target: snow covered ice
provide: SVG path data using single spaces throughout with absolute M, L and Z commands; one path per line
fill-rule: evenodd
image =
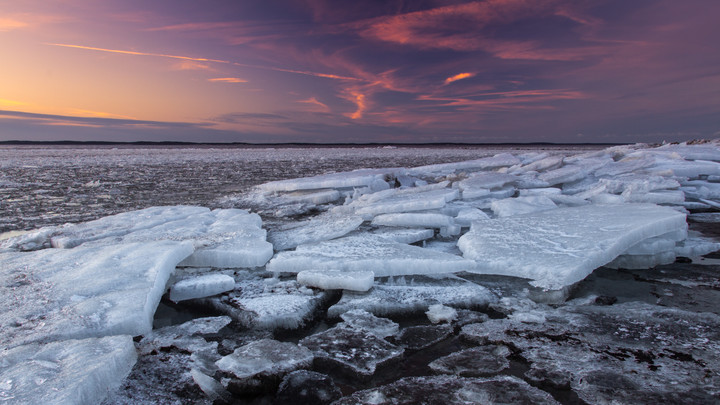
M 204 403 L 241 400 L 277 401 L 307 389 L 310 380 L 324 385 L 315 394 L 345 403 L 411 403 L 434 398 L 443 403 L 530 401 L 535 403 L 636 402 L 649 397 L 655 402 L 715 402 L 720 388 L 717 365 L 720 270 L 717 263 L 720 186 L 720 142 L 691 145 L 624 145 L 601 149 L 498 150 L 481 156 L 479 148 L 453 161 L 432 160 L 418 167 L 429 150 L 365 151 L 384 163 L 392 153 L 412 153 L 411 165 L 335 172 L 308 171 L 312 176 L 298 179 L 276 178 L 235 195 L 218 195 L 215 209 L 190 205 L 149 207 L 73 224 L 46 223 L 44 228 L 0 237 L 0 315 L 4 328 L 0 340 L 0 401 L 31 402 L 126 403 L 135 400 L 166 403 Z M 102 192 L 105 182 L 83 178 L 83 193 Z M 287 177 L 313 158 L 287 168 Z M 22 182 L 8 178 L 4 183 L 17 188 Z

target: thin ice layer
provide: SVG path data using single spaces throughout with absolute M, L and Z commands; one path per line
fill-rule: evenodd
M 4 330 L 0 337 L 0 346 L 11 347 L 35 341 L 102 336 L 118 334 L 141 335 L 151 330 L 153 316 L 161 297 L 165 291 L 166 283 L 177 263 L 192 253 L 194 247 L 188 242 L 163 242 L 96 247 L 79 247 L 72 249 L 48 249 L 27 253 L 6 253 L 0 255 L 0 260 L 3 264 L 0 270 L 0 322 Z
M 306 270 L 366 271 L 371 268 L 376 276 L 390 276 L 420 274 L 440 274 L 471 270 L 474 266 L 474 262 L 455 255 L 428 250 L 418 247 L 390 241 L 370 234 L 359 234 L 324 242 L 298 246 L 295 251 L 286 251 L 278 253 L 267 265 L 267 270 L 274 272 L 296 273 Z
M 371 271 L 365 271 L 349 272 L 330 270 L 306 270 L 298 273 L 297 278 L 298 283 L 308 286 L 315 287 L 327 290 L 338 289 L 342 289 L 356 291 L 366 291 L 373 287 L 374 279 L 374 273 Z
M 391 169 L 362 169 L 349 172 L 336 173 L 296 179 L 292 179 L 276 181 L 265 183 L 258 186 L 260 190 L 267 192 L 292 191 L 334 188 L 348 188 L 370 186 L 377 181 L 384 181 L 395 170 Z
M 123 235 L 103 234 L 99 229 L 94 235 L 94 240 L 85 243 L 94 246 L 136 242 L 148 242 L 162 240 L 191 241 L 197 250 L 179 265 L 183 266 L 233 268 L 257 267 L 264 265 L 273 254 L 272 245 L 265 240 L 266 231 L 261 228 L 263 222 L 257 214 L 238 209 L 218 209 L 218 210 L 198 212 L 180 219 L 169 218 L 168 221 L 129 232 Z M 140 225 L 144 219 L 140 211 L 126 213 L 128 217 L 118 218 L 114 220 L 136 221 Z M 199 207 L 184 207 L 188 209 Z
M 131 335 L 98 338 L 90 338 L 79 340 L 68 340 L 44 344 L 36 343 L 20 346 L 0 352 L 0 402 L 11 404 L 41 404 L 94 405 L 102 402 L 108 393 L 117 389 L 134 366 L 137 356 Z
M 181 280 L 174 284 L 170 289 L 169 297 L 172 301 L 177 302 L 190 299 L 201 298 L 210 296 L 233 290 L 235 286 L 235 281 L 233 277 L 222 274 L 210 274 Z
M 469 232 L 460 238 L 458 245 L 465 257 L 477 261 L 477 267 L 473 272 L 485 274 L 499 274 L 532 279 L 535 286 L 547 289 L 559 289 L 583 279 L 595 269 L 609 262 L 632 246 L 646 239 L 686 227 L 685 215 L 669 208 L 646 204 L 627 204 L 623 205 L 593 205 L 558 209 L 542 212 L 503 218 L 476 221 Z
M 316 218 L 296 224 L 293 228 L 276 231 L 270 234 L 269 239 L 276 251 L 290 249 L 302 244 L 313 243 L 333 239 L 343 236 L 356 229 L 362 224 L 363 220 L 360 216 L 348 215 L 328 214 L 330 215 L 322 215 Z
M 488 288 L 460 279 L 448 279 L 434 280 L 430 279 L 418 280 L 412 280 L 407 284 L 404 279 L 392 285 L 375 285 L 370 291 L 363 293 L 345 291 L 339 302 L 328 309 L 328 317 L 336 317 L 348 311 L 361 309 L 379 316 L 405 315 L 415 313 L 421 313 L 427 311 L 431 305 L 438 304 L 458 308 L 481 308 L 498 299 Z

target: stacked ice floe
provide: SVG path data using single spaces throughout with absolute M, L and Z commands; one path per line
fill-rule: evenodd
M 259 216 L 237 209 L 209 211 L 206 207 L 157 207 L 116 215 L 85 223 L 44 229 L 3 241 L 0 256 L 2 267 L 0 271 L 0 323 L 4 324 L 0 344 L 5 349 L 0 355 L 0 399 L 18 403 L 97 403 L 129 373 L 136 359 L 132 337 L 151 332 L 156 309 L 178 265 L 232 268 L 250 268 L 263 266 L 273 253 L 271 244 L 266 241 Z M 234 289 L 235 279 L 226 275 L 212 274 L 179 280 L 172 288 L 170 298 L 176 300 L 203 297 Z
M 498 274 L 530 280 L 533 286 L 546 290 L 564 290 L 600 267 L 645 268 L 674 261 L 677 256 L 698 256 L 720 249 L 720 244 L 687 231 L 687 210 L 712 210 L 720 206 L 720 142 L 695 145 L 621 146 L 570 157 L 545 153 L 503 154 L 471 161 L 410 168 L 373 169 L 265 183 L 241 200 L 276 218 L 267 237 L 259 215 L 240 209 L 211 210 L 200 207 L 155 207 L 79 224 L 48 228 L 4 240 L 0 246 L 0 290 L 3 351 L 0 355 L 0 400 L 14 399 L 20 402 L 53 402 L 56 398 L 75 403 L 97 403 L 131 370 L 136 354 L 131 337 L 143 335 L 150 340 L 154 313 L 164 293 L 173 301 L 190 301 L 230 316 L 236 327 L 257 331 L 301 327 L 332 299 L 332 290 L 345 290 L 339 300 L 327 310 L 328 317 L 344 317 L 345 323 L 303 339 L 298 346 L 256 339 L 203 369 L 192 369 L 192 377 L 208 395 L 260 385 L 315 361 L 370 377 L 376 366 L 402 356 L 403 349 L 384 340 L 384 336 L 357 326 L 372 314 L 386 316 L 425 312 L 434 324 L 456 320 L 459 310 L 481 308 L 497 301 L 501 290 L 485 288 L 479 276 L 455 277 L 453 273 Z M 210 375 L 219 370 L 233 383 L 222 385 Z M 218 346 L 194 338 L 189 343 L 216 350 Z M 299 222 L 285 216 L 320 212 Z M 362 359 L 355 345 L 372 354 L 372 362 Z M 263 357 L 269 350 L 279 359 Z

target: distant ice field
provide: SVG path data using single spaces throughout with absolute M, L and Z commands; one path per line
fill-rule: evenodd
M 468 146 L 464 147 L 422 147 L 266 148 L 134 147 L 0 146 L 0 232 L 35 229 L 43 226 L 86 221 L 122 212 L 154 206 L 186 204 L 216 208 L 223 196 L 248 190 L 252 186 L 272 181 L 354 170 L 360 168 L 409 167 L 471 160 L 503 153 L 543 152 L 552 155 L 570 155 L 604 148 L 600 146 L 552 145 L 530 145 L 507 147 Z

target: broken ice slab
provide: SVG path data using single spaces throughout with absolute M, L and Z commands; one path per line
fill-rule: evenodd
M 400 227 L 382 227 L 370 232 L 375 236 L 399 243 L 410 244 L 429 239 L 434 236 L 434 231 L 430 229 L 404 228 Z
M 509 198 L 493 201 L 490 206 L 494 214 L 499 217 L 507 217 L 522 214 L 551 210 L 557 208 L 557 205 L 549 197 L 541 195 L 536 196 L 529 196 L 513 198 Z
M 497 373 L 509 367 L 510 363 L 507 358 L 511 353 L 507 347 L 500 345 L 487 345 L 463 350 L 435 360 L 429 364 L 429 367 L 438 374 L 452 374 L 465 377 L 476 377 L 492 375 Z
M 203 335 L 216 334 L 231 322 L 230 318 L 226 316 L 197 318 L 179 325 L 173 325 L 153 330 L 145 335 L 138 344 L 140 353 L 146 354 L 159 349 L 173 346 L 186 351 L 193 352 L 204 349 L 208 346 L 201 344 L 206 341 L 199 336 Z
M 489 217 L 486 213 L 479 209 L 470 207 L 459 209 L 457 214 L 454 219 L 456 224 L 465 227 L 469 227 L 474 220 L 484 219 L 488 219 Z
M 466 257 L 477 261 L 477 267 L 470 271 L 484 274 L 500 274 L 531 279 L 534 286 L 550 290 L 558 290 L 581 280 L 597 268 L 609 262 L 632 246 L 646 239 L 686 228 L 685 215 L 670 208 L 647 204 L 624 204 L 620 205 L 591 205 L 578 207 L 560 208 L 553 210 L 509 217 L 476 221 L 468 232 L 459 239 L 458 245 Z
M 422 166 L 407 169 L 407 173 L 412 175 L 421 176 L 426 175 L 430 173 L 435 175 L 440 174 L 450 174 L 462 171 L 467 172 L 496 169 L 502 167 L 509 167 L 520 163 L 519 159 L 511 154 L 507 153 L 502 153 L 493 156 L 479 159 L 454 163 L 445 163 Z
M 375 275 L 372 271 L 356 271 L 352 272 L 333 270 L 304 270 L 297 273 L 297 280 L 299 284 L 323 289 L 327 290 L 340 289 L 355 291 L 366 291 L 373 287 Z
M 397 343 L 409 350 L 423 350 L 448 338 L 453 331 L 453 327 L 448 325 L 433 326 L 423 325 L 418 326 L 412 326 L 404 328 L 396 338 Z
M 233 353 L 222 358 L 215 363 L 218 368 L 229 375 L 230 379 L 226 384 L 228 390 L 239 395 L 250 395 L 272 390 L 278 386 L 285 375 L 296 370 L 311 367 L 314 357 L 312 352 L 306 348 L 289 342 L 282 342 L 270 339 L 261 339 L 237 348 Z
M 282 281 L 275 279 L 249 278 L 237 282 L 237 289 L 221 296 L 202 299 L 198 302 L 229 316 L 243 327 L 265 330 L 282 329 L 296 329 L 304 325 L 307 320 L 311 319 L 323 303 L 331 297 L 328 293 L 315 291 L 299 284 L 295 281 Z
M 455 224 L 453 217 L 452 217 L 438 213 L 425 212 L 423 213 L 406 213 L 384 214 L 378 215 L 372 220 L 371 224 L 375 226 L 408 227 L 440 228 L 454 226 Z
M 324 204 L 338 200 L 341 196 L 340 192 L 336 190 L 319 190 L 321 191 L 307 192 L 294 192 L 281 195 L 277 197 L 277 202 L 287 204 L 299 203 L 302 204 Z
M 149 332 L 152 328 L 152 319 L 161 297 L 165 291 L 166 282 L 178 263 L 193 252 L 193 246 L 188 242 L 159 241 L 149 243 L 94 247 L 79 247 L 72 249 L 47 249 L 33 252 L 0 254 L 0 296 L 3 302 L 0 306 L 0 320 L 4 330 L 0 337 L 0 346 L 11 347 L 39 340 L 50 340 L 124 334 L 135 336 Z
M 429 320 L 434 324 L 442 323 L 446 322 L 449 323 L 457 319 L 457 312 L 454 308 L 445 306 L 441 304 L 434 304 L 429 306 L 428 311 L 425 312 Z
M 484 308 L 490 303 L 496 301 L 497 297 L 485 287 L 457 278 L 435 280 L 423 277 L 416 277 L 408 282 L 404 278 L 396 281 L 393 285 L 376 285 L 366 293 L 361 293 L 345 291 L 339 302 L 329 308 L 328 317 L 333 318 L 353 309 L 361 309 L 379 316 L 386 316 L 405 315 L 427 311 L 430 305 L 441 304 L 457 308 Z
M 333 371 L 338 371 L 354 378 L 366 379 L 372 376 L 378 367 L 402 356 L 404 352 L 403 348 L 394 345 L 370 332 L 361 329 L 357 329 L 341 324 L 332 328 L 305 338 L 298 342 L 300 346 L 308 348 L 315 356 L 315 364 L 322 369 Z
M 293 224 L 292 228 L 288 228 L 271 232 L 268 239 L 273 245 L 275 250 L 279 251 L 294 248 L 301 244 L 314 243 L 341 237 L 358 228 L 363 222 L 362 217 L 352 215 L 324 214 L 310 220 Z
M 463 195 L 467 192 L 478 189 L 497 189 L 517 181 L 517 177 L 510 174 L 492 172 L 490 173 L 483 173 L 475 174 L 459 182 L 459 188 L 463 191 Z
M 559 404 L 550 394 L 532 386 L 518 378 L 510 376 L 499 376 L 487 379 L 481 378 L 471 378 L 452 376 L 435 376 L 433 377 L 406 377 L 387 385 L 356 392 L 335 402 L 336 405 L 372 404 L 383 405 L 443 404 L 448 405 L 481 404 L 491 405 L 510 404 L 550 404 L 554 405 Z
M 267 265 L 266 270 L 277 273 L 296 273 L 306 270 L 330 270 L 352 272 L 358 271 L 362 272 L 373 271 L 376 277 L 418 274 L 441 274 L 472 270 L 474 262 L 455 255 L 425 249 L 415 246 L 394 242 L 369 234 L 356 234 L 333 240 L 298 246 L 295 251 L 284 251 L 277 254 Z
M 585 168 L 580 165 L 568 165 L 560 168 L 544 172 L 538 175 L 538 179 L 545 182 L 551 186 L 566 183 L 571 183 L 583 179 L 588 174 Z
M 177 302 L 197 298 L 201 298 L 219 294 L 224 292 L 233 290 L 235 286 L 235 281 L 233 277 L 222 274 L 210 274 L 201 276 L 184 279 L 177 282 L 170 288 L 169 296 L 170 300 Z
M 356 214 L 362 217 L 366 220 L 371 220 L 376 216 L 382 214 L 430 210 L 434 209 L 441 208 L 448 202 L 458 198 L 459 194 L 457 189 L 442 188 L 416 192 L 412 187 L 408 189 L 398 189 L 386 190 L 395 192 L 386 197 L 376 201 L 369 202 L 365 200 L 357 200 L 345 207 L 339 207 L 345 209 L 352 208 Z
M 0 402 L 11 404 L 62 404 L 93 405 L 101 403 L 106 396 L 117 389 L 135 364 L 137 356 L 131 336 L 124 335 L 98 338 L 88 338 L 80 340 L 67 340 L 42 344 L 34 343 L 0 351 Z
M 366 331 L 375 335 L 381 338 L 383 338 L 397 334 L 399 330 L 399 325 L 396 323 L 386 318 L 380 318 L 362 309 L 357 309 L 355 310 L 348 311 L 340 315 L 344 322 L 344 324 L 352 328 Z
M 303 178 L 274 181 L 259 185 L 258 189 L 264 192 L 286 192 L 304 190 L 329 189 L 329 188 L 338 189 L 360 187 L 372 187 L 379 182 L 384 182 L 392 176 L 397 169 L 362 169 L 353 171 L 329 174 Z

